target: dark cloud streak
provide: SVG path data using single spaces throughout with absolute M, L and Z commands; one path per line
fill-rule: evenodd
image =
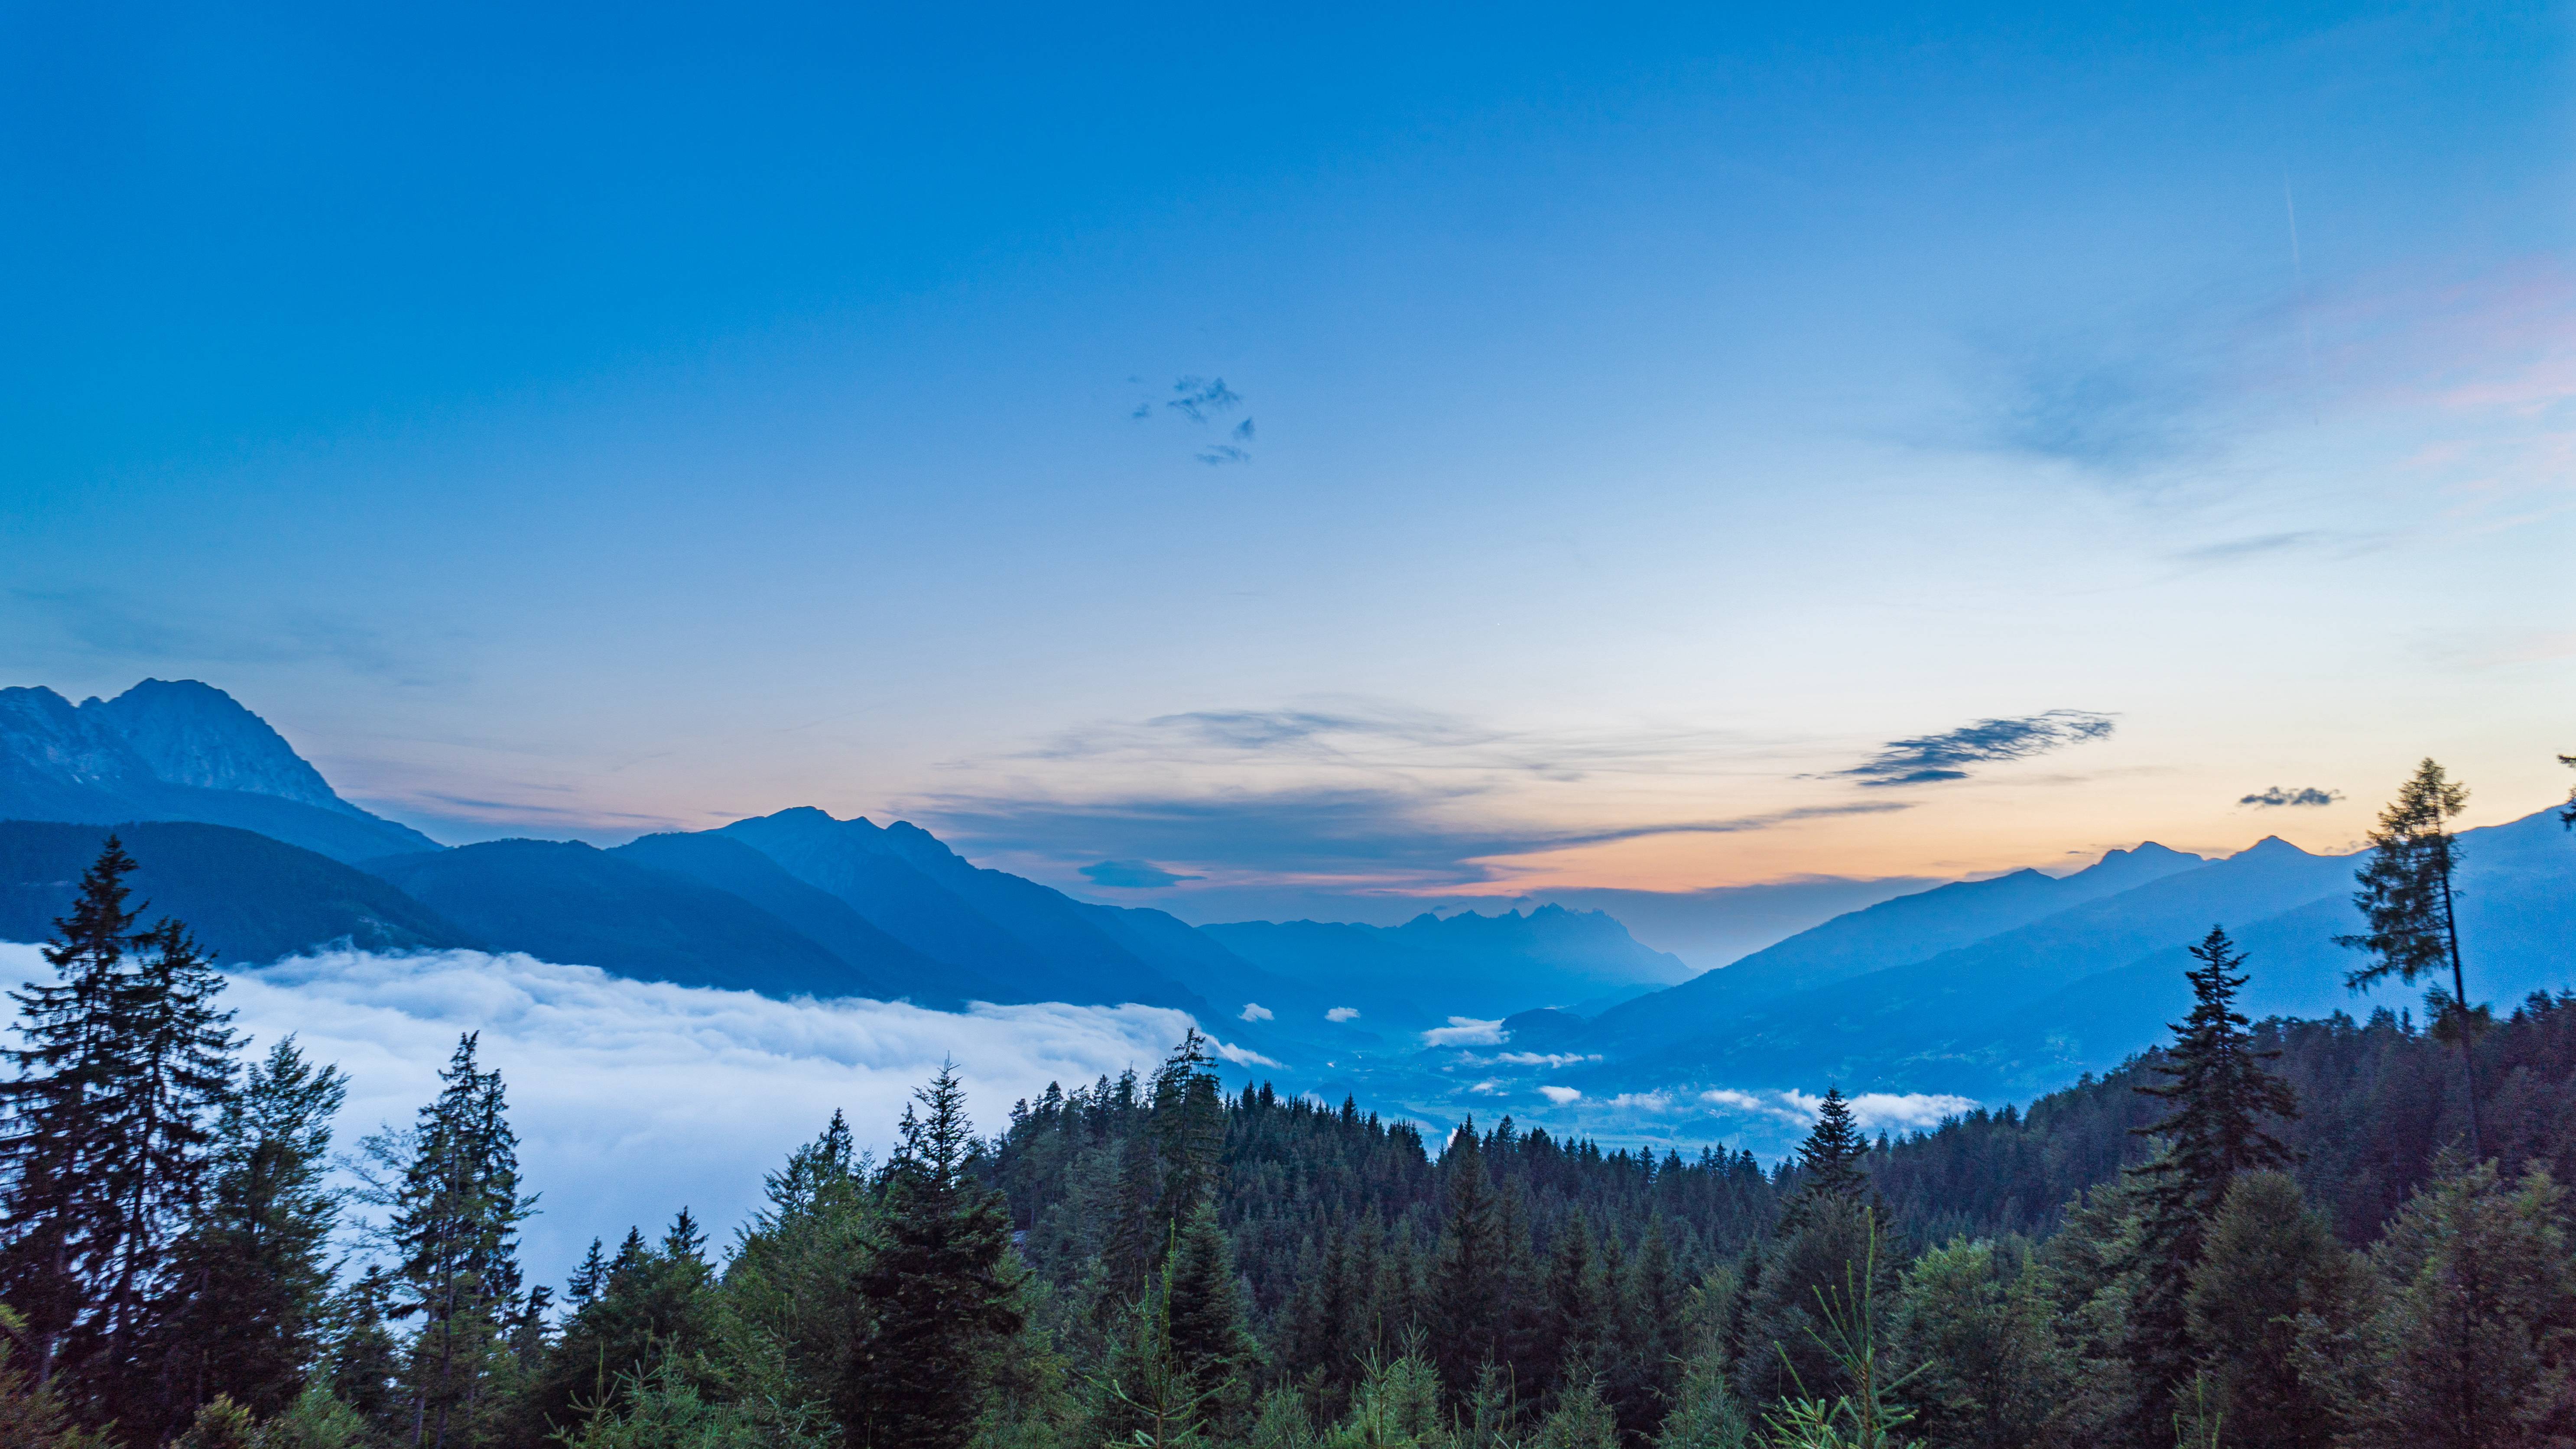
M 2303 807 L 2322 807 L 2332 805 L 2343 798 L 2341 792 L 2314 787 L 2287 789 L 2276 785 L 2260 792 L 2244 796 L 2237 802 L 2240 806 L 2260 808 Z
M 1834 774 L 1859 780 L 1864 786 L 1879 787 L 1947 782 L 1968 778 L 1970 765 L 2020 760 L 2112 734 L 2115 725 L 2111 716 L 2087 711 L 2061 709 L 2030 716 L 1990 718 L 1938 734 L 1891 741 L 1865 762 Z

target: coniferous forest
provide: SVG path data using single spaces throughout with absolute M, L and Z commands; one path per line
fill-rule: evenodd
M 135 863 L 111 840 L 46 952 L 56 978 L 23 991 L 7 1123 L 0 1305 L 0 1445 L 68 1446 L 577 1446 L 582 1449 L 1474 1446 L 1766 1446 L 2537 1446 L 2576 1443 L 2576 1256 L 2563 1180 L 2576 1171 L 2576 995 L 2534 996 L 2503 1015 L 2471 1004 L 2445 927 L 2449 802 L 2430 762 L 2374 835 L 2355 978 L 2432 979 L 2427 1014 L 2249 1022 L 2234 1004 L 2253 962 L 2216 927 L 2192 947 L 2194 1008 L 2157 1050 L 2019 1110 L 1979 1111 L 1901 1139 L 1868 1135 L 1835 1091 L 1792 1161 L 1718 1149 L 1661 1157 L 1474 1121 L 1433 1142 L 1412 1125 L 1254 1085 L 1228 1091 L 1194 1032 L 1155 1071 L 1049 1089 L 996 1122 L 972 1121 L 953 1069 L 920 1087 L 880 1162 L 837 1115 L 768 1176 L 765 1208 L 720 1240 L 677 1204 L 670 1222 L 605 1232 L 561 1285 L 529 1282 L 515 1244 L 528 1213 L 504 1083 L 466 1036 L 412 1124 L 350 1144 L 331 1137 L 346 1081 L 286 1040 L 247 1056 L 226 1023 L 220 976 L 180 922 L 145 919 L 124 884 Z

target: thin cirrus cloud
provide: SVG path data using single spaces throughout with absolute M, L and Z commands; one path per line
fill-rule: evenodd
M 1867 801 L 1800 807 L 1736 817 L 1595 828 L 1525 826 L 1474 819 L 1469 807 L 1491 792 L 1478 788 L 1390 784 L 1305 786 L 1266 790 L 1227 788 L 1069 800 L 955 793 L 923 799 L 914 813 L 935 823 L 940 835 L 978 848 L 1062 862 L 1092 858 L 1107 844 L 1130 856 L 1104 879 L 1088 866 L 1080 873 L 1107 887 L 1134 888 L 1190 878 L 1155 865 L 1144 869 L 1173 879 L 1154 883 L 1132 866 L 1150 860 L 1186 862 L 1203 874 L 1329 880 L 1411 888 L 1475 884 L 1502 878 L 1494 860 L 1665 835 L 1756 832 L 1803 820 L 1884 813 L 1910 808 L 1905 801 Z
M 1863 786 L 1886 787 L 1957 781 L 1968 778 L 1973 766 L 2019 760 L 2110 736 L 2116 725 L 2111 715 L 2060 708 L 2035 715 L 1984 719 L 1946 732 L 1891 741 L 1859 765 L 1833 773 L 1840 777 L 1856 779 Z
M 1436 1047 L 1449 1046 L 1497 1045 L 1508 1041 L 1509 1033 L 1503 1029 L 1502 1019 L 1484 1020 L 1463 1016 L 1451 1015 L 1447 1026 L 1426 1031 L 1422 1034 L 1426 1046 Z
M 651 1229 L 685 1204 L 719 1235 L 757 1205 L 762 1177 L 842 1110 L 859 1141 L 884 1151 L 911 1092 L 953 1059 L 979 1126 L 998 1129 L 1015 1100 L 1159 1062 L 1193 1022 L 1186 1013 L 1156 1007 L 986 1006 L 955 1014 L 878 1001 L 782 1002 L 747 993 L 624 980 L 587 967 L 461 950 L 394 956 L 338 951 L 234 973 L 221 1000 L 258 1051 L 291 1033 L 314 1060 L 335 1063 L 351 1077 L 352 1093 L 338 1125 L 342 1148 L 383 1124 L 406 1125 L 439 1088 L 436 1076 L 464 1031 L 479 1032 L 482 1062 L 503 1073 L 527 1188 L 541 1195 L 541 1211 L 524 1232 L 531 1269 L 546 1278 L 567 1270 L 593 1235 L 614 1241 L 631 1224 Z M 0 982 L 49 975 L 34 945 L 0 944 Z M 1229 1045 L 1220 1050 L 1239 1065 L 1267 1065 L 1254 1053 Z
M 2266 808 L 2330 806 L 2344 798 L 2341 792 L 2315 787 L 2286 788 L 2275 785 L 2264 790 L 2241 797 L 2237 804 L 2244 807 Z

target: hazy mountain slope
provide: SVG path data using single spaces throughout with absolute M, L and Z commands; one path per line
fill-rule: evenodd
M 1398 927 L 1312 922 L 1235 922 L 1199 928 L 1242 957 L 1274 975 L 1301 982 L 1366 1012 L 1406 1010 L 1493 1019 L 1540 1007 L 1571 1005 L 1644 980 L 1672 980 L 1689 969 L 1676 957 L 1639 945 L 1615 919 L 1596 911 L 1579 912 L 1553 905 L 1490 916 L 1469 912 L 1442 919 L 1426 914 Z
M 1924 960 L 2034 922 L 2057 912 L 2203 865 L 2203 859 L 2149 842 L 2130 850 L 2114 850 L 2086 869 L 2060 878 L 2027 869 L 1985 880 L 1954 883 L 1853 911 L 1677 986 L 1612 1008 L 1600 1016 L 1591 1041 L 1606 1051 L 1639 1052 L 1723 1027 L 1730 1017 L 1753 1003 Z
M 841 958 L 867 987 L 858 994 L 952 1007 L 971 999 L 993 999 L 994 985 L 965 968 L 933 960 L 877 928 L 844 901 L 795 878 L 775 862 L 747 844 L 711 832 L 651 835 L 607 851 L 610 855 L 685 876 L 739 896 L 775 916 Z
M 181 920 L 228 965 L 258 964 L 342 940 L 360 949 L 385 952 L 479 945 L 469 933 L 382 879 L 322 855 L 248 831 L 196 822 L 130 822 L 113 827 L 139 868 L 129 879 L 136 906 L 148 905 L 148 920 L 167 915 Z M 0 940 L 39 941 L 50 938 L 53 920 L 70 908 L 82 873 L 95 858 L 110 828 L 88 824 L 0 821 Z
M 1408 1002 L 1380 996 L 1360 1018 L 1333 1022 L 1325 1013 L 1351 1004 L 1348 992 L 1268 971 L 1244 960 L 1208 933 L 1157 909 L 1085 905 L 1092 918 L 1114 937 L 1209 1002 L 1230 1031 L 1245 1022 L 1244 1029 L 1340 1050 L 1366 1044 L 1413 1046 L 1413 1034 L 1439 1023 Z M 1247 1022 L 1242 1012 L 1253 1005 L 1270 1014 Z
M 2576 844 L 2550 810 L 2504 825 L 2462 833 L 2457 907 L 2471 998 L 2507 1011 L 2530 993 L 2576 990 Z M 2160 1039 L 2190 1004 L 2182 973 L 2193 963 L 2179 942 L 2112 970 L 2083 977 L 1995 1024 L 1992 1052 L 2013 1092 L 2109 1069 L 2149 1042 Z M 2334 938 L 2363 928 L 2346 879 L 2327 895 L 2266 919 L 2228 927 L 2248 959 L 2241 1005 L 2247 1015 L 2322 1018 L 2340 1010 L 2361 1017 L 2378 1005 L 2420 1011 L 2425 979 L 2410 986 L 2392 981 L 2363 997 L 2346 990 L 2345 973 L 2365 963 L 2364 954 L 2335 944 Z M 2357 870 L 2364 856 L 2334 858 Z
M 348 862 L 394 853 L 437 848 L 427 836 L 342 802 L 272 729 L 220 691 L 192 682 L 147 681 L 113 701 L 90 700 L 77 708 L 48 688 L 0 688 L 0 818 L 108 824 L 129 820 L 192 820 L 247 829 Z
M 1006 872 L 973 866 L 928 832 L 900 820 L 882 829 L 877 838 L 888 850 L 961 899 L 1057 969 L 1083 982 L 1094 999 L 1207 1008 L 1197 995 L 1103 929 L 1087 906 L 1053 889 Z
M 1700 1037 L 1624 1063 L 1623 1075 L 1661 1082 L 1705 1079 L 1717 1084 L 1770 1083 L 1789 1063 L 1852 1089 L 1949 1092 L 1984 1098 L 1996 1095 L 2000 1076 L 1990 1037 L 1995 1024 L 2081 977 L 2200 936 L 2214 922 L 2259 920 L 2312 901 L 2349 878 L 2350 864 L 2341 858 L 2313 856 L 2272 838 L 2241 854 L 2102 898 L 1929 959 L 1754 1003 Z
M 870 995 L 871 984 L 822 945 L 745 899 L 688 877 L 636 863 L 579 843 L 507 840 L 372 861 L 367 867 L 482 940 L 489 949 L 522 952 L 549 962 L 589 965 L 630 978 L 753 991 L 776 997 Z
M 800 880 L 839 898 L 879 928 L 925 956 L 964 968 L 993 983 L 997 1000 L 1013 1002 L 1060 1000 L 1084 1005 L 1139 1001 L 1207 1012 L 1206 1003 L 1176 982 L 1149 971 L 1080 917 L 1078 903 L 1030 882 L 982 871 L 915 841 L 906 842 L 921 864 L 895 848 L 885 831 L 863 817 L 842 821 L 809 806 L 732 823 L 716 833 L 755 847 Z M 1056 908 L 1032 895 L 1036 891 L 1055 898 Z M 1005 917 L 999 921 L 986 913 L 988 905 Z M 932 847 L 938 842 L 915 830 Z

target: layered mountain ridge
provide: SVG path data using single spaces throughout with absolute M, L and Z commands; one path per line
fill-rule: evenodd
M 48 689 L 0 689 L 0 939 L 41 940 L 111 825 L 144 864 L 139 889 L 240 966 L 340 944 L 378 952 L 469 948 L 597 967 L 617 975 L 786 997 L 902 999 L 933 1008 L 1034 1002 L 1171 1007 L 1265 1055 L 1284 1082 L 1439 1119 L 1493 1111 L 1649 1140 L 1714 1136 L 1762 1090 L 1845 1090 L 2001 1102 L 2117 1066 L 2185 1010 L 2184 946 L 2220 923 L 2252 954 L 2249 1012 L 2312 1014 L 2407 1002 L 2402 992 L 2359 1000 L 2343 992 L 2355 857 L 2314 855 L 2275 837 L 2218 860 L 2145 843 L 2063 876 L 2028 870 L 1932 887 L 1850 911 L 1698 975 L 1603 912 L 1563 907 L 1419 917 L 1392 928 L 1310 920 L 1192 925 L 1160 910 L 1098 904 L 969 860 L 925 829 L 797 807 L 703 831 L 651 835 L 607 850 L 561 841 L 511 840 L 448 848 L 347 802 L 259 716 L 202 682 L 146 681 L 114 699 L 72 703 Z M 2500 1002 L 2573 985 L 2560 947 L 2576 920 L 2576 845 L 2545 810 L 2510 824 L 2461 833 L 2460 911 L 2475 996 Z

